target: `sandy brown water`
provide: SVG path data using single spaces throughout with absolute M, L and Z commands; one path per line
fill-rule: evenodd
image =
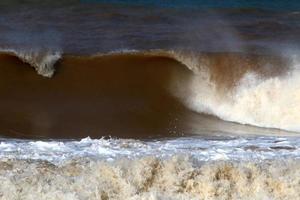
M 137 57 L 120 56 L 117 60 L 106 56 L 102 59 L 82 59 L 64 58 L 57 66 L 57 73 L 53 78 L 49 79 L 37 75 L 31 67 L 13 57 L 2 55 L 0 59 L 8 62 L 1 62 L 1 104 L 1 120 L 0 125 L 1 133 L 17 137 L 75 138 L 89 136 L 98 138 L 104 135 L 108 135 L 124 137 L 145 137 L 151 135 L 169 134 L 168 129 L 172 127 L 172 122 L 179 114 L 184 109 L 177 100 L 168 94 L 166 86 L 173 67 L 181 68 L 180 64 L 173 60 L 165 58 Z
M 172 137 L 193 134 L 211 134 L 211 132 L 239 132 L 250 133 L 256 128 L 225 122 L 216 118 L 194 112 L 186 107 L 172 92 L 174 85 L 180 86 L 184 90 L 185 86 L 193 75 L 192 71 L 178 61 L 164 54 L 134 54 L 117 54 L 98 56 L 71 56 L 65 55 L 60 61 L 55 64 L 56 72 L 52 78 L 46 78 L 36 74 L 35 70 L 29 65 L 11 55 L 5 54 L 0 54 L 0 111 L 0 131 L 3 136 L 22 138 L 81 138 L 89 136 L 95 138 L 106 136 L 129 138 Z M 202 57 L 206 62 L 211 72 L 210 80 L 215 83 L 222 93 L 228 92 L 248 70 L 256 71 L 265 76 L 276 76 L 286 72 L 280 67 L 283 61 L 266 57 L 257 58 L 252 56 L 239 56 L 235 54 L 207 54 Z M 279 133 L 274 130 L 255 130 L 256 133 Z M 224 71 L 224 68 L 229 68 L 229 71 Z M 269 67 L 265 67 L 266 62 Z
M 300 199 L 300 141 L 299 137 L 300 127 L 300 61 L 298 48 L 300 28 L 299 24 L 300 14 L 290 1 L 285 8 L 283 1 L 260 1 L 256 3 L 236 3 L 209 1 L 205 3 L 201 1 L 125 1 L 106 1 L 102 2 L 70 0 L 52 1 L 26 0 L 2 0 L 0 6 L 0 200 L 43 199 L 160 200 L 231 200 Z
M 115 200 L 124 199 L 166 199 L 201 200 L 246 199 L 272 199 L 276 200 L 283 199 L 298 199 L 300 195 L 299 192 L 299 161 L 288 160 L 284 161 L 280 160 L 276 161 L 256 162 L 229 162 L 231 161 L 208 162 L 196 165 L 190 160 L 185 158 L 176 157 L 166 160 L 161 160 L 149 157 L 135 160 L 128 160 L 124 159 L 116 162 L 98 162 L 87 160 L 76 160 L 65 164 L 61 166 L 56 166 L 46 162 L 24 161 L 0 161 L 0 176 L 1 180 L 0 191 L 0 197 L 5 200 L 20 199 L 88 199 Z M 8 177 L 7 173 L 12 173 Z

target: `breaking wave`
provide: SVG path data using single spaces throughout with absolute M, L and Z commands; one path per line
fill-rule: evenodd
M 55 66 L 54 66 L 57 61 L 61 59 L 61 52 L 48 50 L 48 51 L 33 50 L 29 50 L 21 51 L 23 50 L 6 49 L 2 49 L 1 51 L 6 53 L 11 54 L 17 57 L 24 62 L 29 64 L 30 65 L 36 70 L 38 74 L 48 78 L 52 77 L 55 71 Z
M 16 56 L 23 61 L 35 68 L 38 73 L 49 78 L 54 74 L 56 61 L 61 60 L 60 68 L 64 67 L 64 60 L 68 60 L 73 65 L 85 64 L 85 60 L 97 66 L 98 61 L 108 57 L 112 60 L 129 57 L 132 59 L 137 58 L 148 59 L 167 58 L 173 60 L 172 62 L 178 62 L 178 66 L 175 66 L 167 85 L 170 94 L 178 98 L 189 108 L 197 112 L 214 115 L 224 120 L 263 127 L 283 129 L 290 131 L 300 131 L 300 64 L 296 56 L 285 56 L 255 55 L 239 53 L 201 53 L 177 51 L 169 51 L 157 50 L 141 52 L 135 51 L 116 52 L 104 54 L 99 54 L 91 56 L 76 56 L 66 55 L 63 58 L 59 52 L 20 52 L 12 50 L 8 50 L 7 52 Z M 158 74 L 163 70 L 165 66 L 154 66 Z M 190 72 L 183 72 L 179 64 L 184 65 L 188 68 Z M 160 84 L 166 84 L 164 81 Z
M 300 128 L 299 124 L 300 120 L 300 62 L 296 56 L 287 58 L 264 57 L 260 58 L 248 56 L 242 57 L 238 57 L 230 55 L 221 55 L 220 57 L 208 58 L 197 58 L 196 62 L 188 60 L 188 65 L 193 69 L 194 73 L 192 77 L 186 84 L 178 86 L 175 92 L 186 104 L 190 108 L 198 112 L 202 112 L 214 115 L 224 120 L 263 127 L 271 128 L 275 128 L 299 132 Z M 187 64 L 184 59 L 183 64 Z

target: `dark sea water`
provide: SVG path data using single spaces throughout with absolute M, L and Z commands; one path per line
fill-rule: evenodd
M 20 3 L 11 1 L 3 2 L 1 17 L 1 42 L 2 46 L 26 48 L 44 48 L 59 49 L 66 53 L 82 53 L 86 54 L 121 50 L 178 49 L 176 48 L 203 51 L 239 51 L 243 50 L 260 51 L 276 50 L 286 47 L 296 45 L 299 40 L 299 5 L 297 1 L 285 3 L 284 1 L 153 1 L 96 1 L 27 1 L 30 3 Z
M 296 1 L 234 1 L 202 0 L 174 1 L 66 0 L 58 1 L 18 0 L 4 1 L 0 1 L 0 79 L 0 199 L 158 199 L 299 199 L 300 114 L 300 3 Z

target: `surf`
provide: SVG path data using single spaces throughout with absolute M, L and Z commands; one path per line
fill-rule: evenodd
M 3 199 L 16 199 L 20 196 L 27 199 L 47 199 L 51 198 L 68 199 L 77 199 L 81 198 L 96 199 L 181 199 L 185 200 L 196 199 L 282 199 L 296 199 L 300 197 L 299 188 L 299 160 L 274 160 L 262 162 L 241 162 L 223 161 L 205 162 L 198 164 L 191 159 L 178 156 L 172 158 L 160 160 L 154 157 L 135 159 L 122 159 L 115 161 L 97 161 L 89 159 L 81 159 L 70 161 L 61 165 L 57 166 L 45 161 L 15 160 L 0 161 L 0 175 L 2 182 L 0 189 Z M 27 188 L 22 190 L 18 188 Z
M 300 109 L 299 67 L 297 56 L 279 56 L 224 52 L 216 53 L 179 51 L 180 50 L 120 51 L 90 55 L 69 55 L 56 52 L 25 52 L 12 50 L 1 53 L 1 62 L 6 71 L 13 70 L 9 76 L 22 80 L 22 86 L 16 86 L 17 96 L 27 95 L 31 95 L 47 105 L 51 102 L 55 103 L 54 110 L 59 109 L 67 102 L 63 98 L 71 100 L 78 110 L 73 111 L 73 116 L 82 113 L 90 118 L 97 117 L 102 112 L 109 116 L 117 110 L 104 111 L 103 97 L 120 105 L 119 110 L 124 110 L 124 118 L 135 103 L 143 103 L 145 107 L 137 108 L 136 113 L 142 113 L 142 110 L 149 110 L 138 120 L 136 115 L 129 124 L 140 123 L 143 128 L 139 127 L 140 132 L 146 131 L 169 132 L 174 129 L 167 124 L 180 115 L 187 116 L 193 116 L 192 112 L 211 115 L 226 121 L 268 128 L 272 128 L 298 132 L 300 117 L 298 113 Z M 65 128 L 52 128 L 62 126 L 53 111 L 43 114 L 53 126 L 36 128 L 41 132 L 56 132 L 61 133 Z M 173 113 L 174 117 L 158 117 L 160 102 L 164 102 L 162 112 Z M 80 105 L 88 104 L 92 102 L 99 113 L 88 114 L 92 108 Z M 70 111 L 60 120 L 77 121 L 76 117 L 69 116 Z M 38 74 L 51 79 L 48 80 L 37 76 L 30 70 L 30 66 L 35 69 Z M 101 127 L 93 131 L 108 130 L 114 130 L 111 126 Z M 90 119 L 86 120 L 80 119 L 92 127 L 95 120 Z M 3 85 L 11 84 L 11 80 L 3 76 Z M 35 103 L 34 97 L 29 104 L 43 106 L 40 102 Z M 86 126 L 79 130 L 75 129 L 79 127 L 67 128 L 75 132 L 82 131 Z M 32 85 L 36 88 L 37 94 L 30 92 Z M 28 119 L 31 126 L 36 127 L 34 120 Z M 183 129 L 178 128 L 178 132 L 187 132 L 186 125 Z M 47 96 L 51 95 L 58 96 L 50 101 Z M 22 75 L 12 74 L 17 71 L 23 71 Z M 151 125 L 158 129 L 150 129 Z M 10 95 L 8 90 L 6 98 Z M 122 100 L 129 103 L 121 103 Z M 186 123 L 182 118 L 182 124 Z M 7 111 L 11 115 L 12 111 Z

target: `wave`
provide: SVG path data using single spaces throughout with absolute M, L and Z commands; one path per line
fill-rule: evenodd
M 271 56 L 246 55 L 231 53 L 222 53 L 200 54 L 171 51 L 165 54 L 180 62 L 194 73 L 184 84 L 178 84 L 178 79 L 173 80 L 175 86 L 172 89 L 174 94 L 184 101 L 187 106 L 193 110 L 202 113 L 214 115 L 224 120 L 229 121 L 269 128 L 275 128 L 299 132 L 300 128 L 299 124 L 300 120 L 300 115 L 298 114 L 300 110 L 300 61 L 296 55 L 279 57 Z
M 54 74 L 56 61 L 60 60 L 59 69 L 70 68 L 79 69 L 78 73 L 84 74 L 92 66 L 105 71 L 98 72 L 98 86 L 103 87 L 104 82 L 117 81 L 118 78 L 121 85 L 110 86 L 124 88 L 129 83 L 123 84 L 130 79 L 137 79 L 140 85 L 138 91 L 144 94 L 143 90 L 148 89 L 152 95 L 156 95 L 159 87 L 166 88 L 169 94 L 181 101 L 185 106 L 194 111 L 213 115 L 224 120 L 262 127 L 283 129 L 290 131 L 299 131 L 300 114 L 300 66 L 296 56 L 255 55 L 240 53 L 201 53 L 182 51 L 173 51 L 155 50 L 142 52 L 138 51 L 132 51 L 114 52 L 89 56 L 79 56 L 67 55 L 61 56 L 59 52 L 37 53 L 32 52 L 27 53 L 8 51 L 35 68 L 38 73 L 44 76 L 50 77 Z M 118 66 L 110 69 L 103 69 L 113 62 Z M 165 58 L 165 62 L 153 62 Z M 52 79 L 59 79 L 60 73 Z M 130 94 L 134 88 L 127 88 Z M 143 73 L 142 65 L 147 66 Z M 137 87 L 134 82 L 132 86 Z M 127 60 L 131 60 L 128 65 Z M 142 59 L 142 63 L 137 61 Z M 139 64 L 140 66 L 130 66 Z M 118 73 L 127 73 L 122 75 Z

